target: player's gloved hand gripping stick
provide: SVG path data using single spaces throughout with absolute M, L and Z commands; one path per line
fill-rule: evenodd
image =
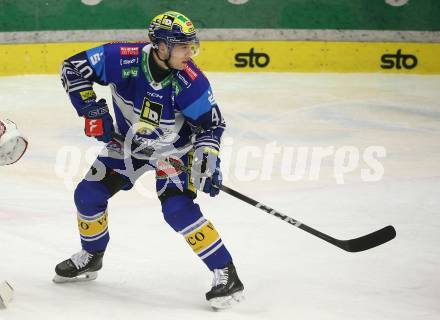
M 271 208 L 224 185 L 219 185 L 219 189 L 224 192 L 264 211 L 284 221 L 309 233 L 348 252 L 358 252 L 367 250 L 383 244 L 395 238 L 396 234 L 394 227 L 390 225 L 361 237 L 347 240 L 339 240 L 317 230 L 297 220 L 281 213 Z M 164 156 L 159 159 L 167 162 L 177 169 L 192 175 L 191 169 L 178 162 L 170 161 Z M 121 143 L 124 143 L 124 137 L 117 133 L 113 132 L 112 135 L 114 139 Z M 150 157 L 153 154 L 154 150 L 143 149 L 143 153 Z M 157 158 L 157 152 L 153 155 Z
M 194 184 L 197 189 L 210 194 L 211 197 L 214 197 L 219 194 L 222 184 L 222 176 L 220 168 L 220 159 L 218 156 L 219 152 L 213 148 L 207 147 L 199 147 L 195 149 L 193 162 L 191 170 L 191 175 L 194 180 Z

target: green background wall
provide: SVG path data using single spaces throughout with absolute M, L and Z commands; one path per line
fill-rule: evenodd
M 225 0 L 189 0 L 169 1 L 127 0 L 105 0 L 94 6 L 85 5 L 79 0 L 0 0 L 0 31 L 72 30 L 79 29 L 137 29 L 144 28 L 152 17 L 158 13 L 168 10 L 177 10 L 189 16 L 198 28 L 264 28 L 287 29 L 343 29 L 439 31 L 440 27 L 440 0 L 411 0 L 404 6 L 396 7 L 386 4 L 384 0 L 253 0 L 241 5 L 235 5 Z

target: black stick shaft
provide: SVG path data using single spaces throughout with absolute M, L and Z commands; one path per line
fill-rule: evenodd
M 336 240 L 336 239 L 325 234 L 299 221 L 284 214 L 247 196 L 224 185 L 222 185 L 220 189 L 226 193 L 245 202 L 258 208 L 286 222 L 305 231 L 314 235 L 326 241 L 331 243 Z
M 232 189 L 224 185 L 219 188 L 226 193 L 266 212 L 298 228 L 346 251 L 351 252 L 358 252 L 370 249 L 385 243 L 395 238 L 396 234 L 394 227 L 388 226 L 364 236 L 358 238 L 347 240 L 340 240 L 332 237 L 282 213 Z

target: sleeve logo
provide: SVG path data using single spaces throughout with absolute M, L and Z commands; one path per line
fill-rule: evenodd
M 85 91 L 81 91 L 80 94 L 81 98 L 83 101 L 87 101 L 91 99 L 96 99 L 96 95 L 94 91 L 92 90 L 87 90 Z

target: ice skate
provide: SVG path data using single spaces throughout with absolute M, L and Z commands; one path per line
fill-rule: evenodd
M 70 258 L 58 264 L 55 269 L 56 274 L 54 278 L 53 277 L 53 282 L 58 283 L 72 282 L 87 281 L 95 280 L 97 277 L 97 271 L 102 268 L 102 261 L 104 252 L 90 253 L 84 250 L 82 250 L 75 254 Z
M 243 293 L 244 287 L 242 283 L 238 277 L 235 267 L 232 262 L 222 269 L 214 269 L 214 277 L 212 285 L 212 289 L 206 293 L 206 298 L 214 310 L 218 310 L 225 309 L 229 308 L 238 303 L 244 299 L 244 295 Z

